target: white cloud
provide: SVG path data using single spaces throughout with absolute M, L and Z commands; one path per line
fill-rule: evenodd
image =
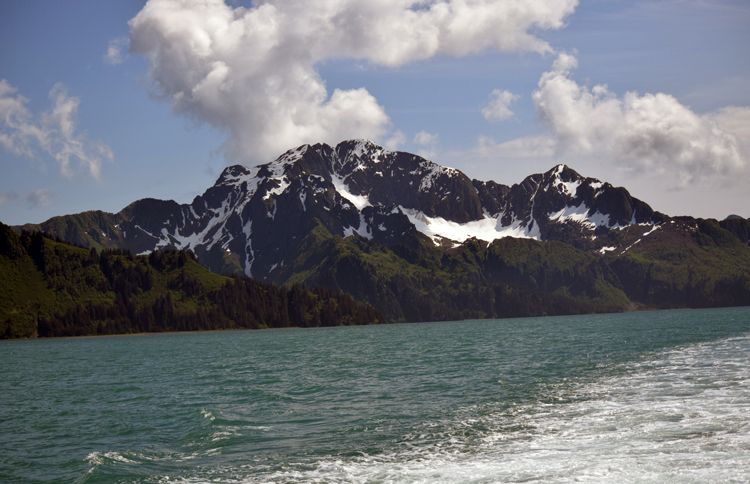
M 18 94 L 17 89 L 4 79 L 0 79 L 0 146 L 13 154 L 31 159 L 38 159 L 43 153 L 56 160 L 63 176 L 73 175 L 72 161 L 76 161 L 95 178 L 100 178 L 102 159 L 110 159 L 114 156 L 108 145 L 88 140 L 84 134 L 78 132 L 75 119 L 80 102 L 78 98 L 69 96 L 61 85 L 55 85 L 49 92 L 52 107 L 40 115 L 34 116 L 27 106 L 29 100 Z
M 49 205 L 52 197 L 52 193 L 49 190 L 40 188 L 41 189 L 36 189 L 27 194 L 25 198 L 29 205 L 33 208 L 35 208 Z
M 552 159 L 556 152 L 556 142 L 552 137 L 541 135 L 517 138 L 512 140 L 501 142 L 496 142 L 490 138 L 486 137 L 480 137 L 475 148 L 470 153 L 477 158 L 484 160 L 497 160 L 546 159 Z
M 439 137 L 437 134 L 428 132 L 423 130 L 417 133 L 414 138 L 414 143 L 415 143 L 421 146 L 430 146 L 435 145 L 438 141 Z
M 123 50 L 127 47 L 128 43 L 128 38 L 116 38 L 109 41 L 107 48 L 104 55 L 104 62 L 114 65 L 120 64 L 124 61 L 124 57 Z
M 670 95 L 662 93 L 650 94 L 626 93 L 620 97 L 609 91 L 606 85 L 582 86 L 571 78 L 571 71 L 577 67 L 577 59 L 569 54 L 561 54 L 555 62 L 552 69 L 542 75 L 533 98 L 539 112 L 552 129 L 559 151 L 563 153 L 597 157 L 603 160 L 624 165 L 628 169 L 642 173 L 671 175 L 674 185 L 684 187 L 698 177 L 736 174 L 747 166 L 748 152 L 742 152 L 737 130 L 742 129 L 747 133 L 747 108 L 737 108 L 712 114 L 697 114 Z
M 398 150 L 406 141 L 406 136 L 401 130 L 396 130 L 384 141 L 384 145 L 386 149 L 391 150 Z
M 443 1 L 405 0 L 267 0 L 248 8 L 227 6 L 222 0 L 150 0 L 130 23 L 130 49 L 145 55 L 150 62 L 150 74 L 158 90 L 178 112 L 226 130 L 229 135 L 224 149 L 229 157 L 247 161 L 264 161 L 297 144 L 316 141 L 334 142 L 347 137 L 382 139 L 389 136 L 390 119 L 375 98 L 366 89 L 336 90 L 330 95 L 315 66 L 328 59 L 350 59 L 386 66 L 397 66 L 441 54 L 459 56 L 491 49 L 508 52 L 549 52 L 550 46 L 530 32 L 562 27 L 567 16 L 574 11 L 578 0 L 549 0 L 541 3 L 524 0 L 449 0 Z
M 412 141 L 418 146 L 418 148 L 415 153 L 427 159 L 432 159 L 436 157 L 439 140 L 439 135 L 422 130 L 417 133 Z
M 727 106 L 715 112 L 705 115 L 706 119 L 716 124 L 720 130 L 734 135 L 738 143 L 741 154 L 746 165 L 749 161 L 750 155 L 750 107 L 732 106 Z
M 46 140 L 46 131 L 33 122 L 31 114 L 26 106 L 27 99 L 18 94 L 16 89 L 4 79 L 0 79 L 0 135 L 0 144 L 8 151 L 21 156 L 33 157 L 32 144 L 44 144 Z
M 483 117 L 488 121 L 499 121 L 508 119 L 514 115 L 513 111 L 509 108 L 512 103 L 519 99 L 519 96 L 507 90 L 494 89 L 490 95 L 490 101 L 482 110 Z

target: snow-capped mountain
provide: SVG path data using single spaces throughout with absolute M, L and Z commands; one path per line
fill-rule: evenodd
M 368 141 L 350 139 L 333 147 L 325 144 L 305 145 L 289 150 L 270 163 L 250 168 L 241 165 L 227 166 L 214 185 L 188 205 L 152 199 L 138 200 L 116 215 L 102 214 L 96 228 L 87 227 L 86 234 L 73 234 L 68 227 L 61 234 L 59 217 L 41 225 L 44 230 L 76 243 L 125 248 L 139 254 L 162 248 L 191 249 L 209 268 L 224 272 L 240 269 L 245 275 L 275 281 L 274 272 L 292 263 L 303 237 L 319 224 L 341 237 L 358 237 L 388 244 L 414 231 L 424 234 L 440 247 L 453 247 L 472 238 L 488 242 L 505 237 L 566 241 L 578 247 L 603 252 L 615 250 L 607 234 L 635 225 L 642 226 L 644 234 L 668 220 L 666 216 L 653 211 L 648 205 L 630 196 L 626 190 L 583 175 L 560 163 L 544 174 L 535 174 L 510 187 L 491 181 L 472 180 L 460 171 L 405 152 L 389 151 Z
M 288 151 L 270 163 L 250 168 L 238 165 L 225 168 L 214 185 L 188 204 L 152 199 L 138 200 L 116 214 L 96 211 L 58 217 L 25 229 L 41 230 L 66 241 L 88 247 L 126 249 L 137 254 L 168 248 L 193 250 L 200 262 L 216 272 L 242 274 L 277 284 L 302 284 L 345 292 L 376 307 L 387 319 L 411 321 L 625 310 L 637 307 L 666 307 L 750 304 L 750 221 L 739 217 L 718 221 L 661 215 L 623 189 L 582 175 L 561 164 L 512 186 L 470 179 L 463 173 L 409 153 L 389 151 L 368 141 L 351 140 L 334 145 L 304 145 Z

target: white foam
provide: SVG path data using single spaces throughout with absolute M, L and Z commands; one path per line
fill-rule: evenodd
M 563 384 L 549 388 L 549 395 L 541 401 L 488 413 L 484 408 L 465 408 L 448 430 L 454 436 L 430 447 L 406 446 L 399 451 L 384 455 L 325 459 L 300 467 L 288 464 L 285 470 L 251 479 L 269 482 L 672 482 L 746 482 L 750 476 L 750 367 L 746 362 L 750 349 L 750 335 L 663 352 L 648 360 L 619 367 L 615 373 L 620 375 L 572 386 Z M 466 428 L 486 429 L 478 442 L 467 442 Z

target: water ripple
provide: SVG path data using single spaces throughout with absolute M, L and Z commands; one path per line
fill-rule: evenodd
M 6 370 L 0 388 L 0 479 L 13 482 L 491 482 L 587 481 L 656 482 L 749 481 L 750 452 L 750 337 L 750 308 L 664 312 L 302 330 L 280 330 L 79 339 L 0 342 L 0 366 Z

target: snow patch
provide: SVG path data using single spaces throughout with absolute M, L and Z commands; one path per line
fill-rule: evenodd
M 246 245 L 246 254 L 244 272 L 247 277 L 252 277 L 252 265 L 254 261 L 254 252 L 252 246 L 252 242 L 251 238 L 252 232 L 252 220 L 250 220 L 243 226 L 243 231 L 246 237 L 247 244 Z
M 280 178 L 271 178 L 278 182 L 278 186 L 269 190 L 263 198 L 263 200 L 267 200 L 271 198 L 271 196 L 277 196 L 284 192 L 288 188 L 290 184 L 288 178 L 284 176 Z
M 359 210 L 371 205 L 367 196 L 363 195 L 356 195 L 351 192 L 343 179 L 337 175 L 332 175 L 332 182 L 336 190 L 342 197 L 350 202 Z
M 540 240 L 539 227 L 533 220 L 527 224 L 522 221 L 514 220 L 509 226 L 503 226 L 500 221 L 501 217 L 493 217 L 487 214 L 482 219 L 461 223 L 448 220 L 441 217 L 430 217 L 420 211 L 399 206 L 401 211 L 419 231 L 432 239 L 435 244 L 439 245 L 441 237 L 462 243 L 472 237 L 489 242 L 504 237 L 528 238 Z
M 352 236 L 356 234 L 366 239 L 371 240 L 373 237 L 370 226 L 367 223 L 363 215 L 360 212 L 360 219 L 358 227 L 345 227 L 343 230 L 343 237 L 346 238 Z
M 563 164 L 558 164 L 554 173 L 554 177 L 552 182 L 553 186 L 557 187 L 562 186 L 562 191 L 573 198 L 576 194 L 578 188 L 581 184 L 581 180 L 569 181 L 563 181 L 561 177 L 563 171 L 566 165 Z
M 456 169 L 442 166 L 432 162 L 428 162 L 422 165 L 421 170 L 415 170 L 410 173 L 415 175 L 419 172 L 422 178 L 418 190 L 424 192 L 431 189 L 436 179 L 443 175 L 449 176 L 453 176 L 458 172 Z
M 578 181 L 570 182 L 561 181 L 563 187 L 566 193 L 571 196 L 575 196 L 578 188 L 582 182 Z
M 366 169 L 369 164 L 378 164 L 385 155 L 391 153 L 377 145 L 374 144 L 369 141 L 368 140 L 355 140 L 355 144 L 344 159 L 339 160 L 339 166 L 353 164 L 352 171 L 361 171 Z
M 644 233 L 642 236 L 643 237 L 647 236 L 659 229 L 662 227 L 659 225 L 653 225 L 651 229 Z
M 550 212 L 548 215 L 548 220 L 560 222 L 571 221 L 579 223 L 592 230 L 599 226 L 609 226 L 610 222 L 608 214 L 603 214 L 597 211 L 590 215 L 590 210 L 584 202 L 576 206 L 567 206 L 556 212 Z
M 640 238 L 626 248 L 619 254 L 622 255 L 624 254 L 634 246 L 641 242 L 642 240 L 642 238 Z
M 250 182 L 251 180 L 256 179 L 259 168 L 258 166 L 250 168 L 246 168 L 246 173 L 234 174 L 226 174 L 220 181 L 222 185 L 233 185 L 238 186 L 246 181 Z

